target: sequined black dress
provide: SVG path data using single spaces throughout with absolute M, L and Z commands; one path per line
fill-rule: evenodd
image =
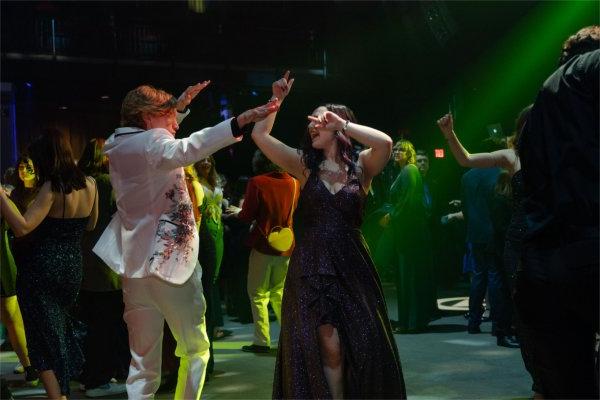
M 506 232 L 505 246 L 504 251 L 504 265 L 509 278 L 509 288 L 512 293 L 512 287 L 515 275 L 518 268 L 522 246 L 521 244 L 526 230 L 525 211 L 523 207 L 523 184 L 521 171 L 519 170 L 513 176 L 511 180 L 512 202 L 512 212 L 510 222 Z
M 523 180 L 521 171 L 519 170 L 513 176 L 511 180 L 512 204 L 512 212 L 510 222 L 506 234 L 504 253 L 504 267 L 506 271 L 507 279 L 507 288 L 511 296 L 513 295 L 517 275 L 521 269 L 521 262 L 522 243 L 526 230 L 526 216 L 523 201 L 524 197 L 523 190 Z M 527 336 L 528 332 L 519 327 L 518 332 L 521 342 L 521 351 L 525 366 L 533 380 L 532 391 L 537 392 L 541 392 L 541 390 L 530 349 L 527 343 L 533 339 Z
M 80 373 L 83 361 L 83 356 L 74 334 L 72 321 L 70 315 L 70 309 L 75 302 L 82 281 L 81 240 L 88 218 L 56 218 L 46 217 L 35 230 L 15 242 L 20 250 L 15 252 L 18 266 L 16 288 L 25 327 L 27 345 L 32 366 L 39 371 L 53 370 L 59 383 L 63 395 L 69 395 L 69 381 Z
M 318 177 L 312 174 L 301 192 L 298 211 L 303 224 L 303 232 L 298 236 L 295 249 L 291 257 L 283 295 L 281 330 L 275 373 L 273 397 L 314 399 L 331 398 L 320 357 L 317 329 L 321 324 L 330 323 L 337 327 L 341 342 L 343 361 L 345 398 L 406 398 L 405 389 L 399 356 L 390 325 L 380 281 L 360 231 L 365 200 L 366 196 L 358 180 L 352 180 L 336 194 L 331 194 Z

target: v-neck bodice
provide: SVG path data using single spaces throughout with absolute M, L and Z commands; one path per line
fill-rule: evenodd
M 299 206 L 299 213 L 301 213 L 305 229 L 309 230 L 314 229 L 322 230 L 324 229 L 329 232 L 343 231 L 359 229 L 362 223 L 363 212 L 366 196 L 358 178 L 350 178 L 347 183 L 335 193 L 331 193 L 319 177 L 315 174 L 311 174 L 303 188 L 300 195 Z

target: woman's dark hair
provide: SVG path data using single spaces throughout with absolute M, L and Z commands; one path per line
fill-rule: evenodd
M 532 103 L 521 110 L 515 122 L 515 131 L 514 135 L 509 138 L 511 147 L 512 147 L 518 156 L 518 145 L 522 131 L 529 116 L 533 105 Z
M 78 165 L 85 174 L 93 176 L 101 174 L 108 174 L 108 157 L 101 151 L 105 143 L 105 139 L 101 138 L 94 138 L 88 142 L 79 161 Z
M 86 185 L 86 179 L 84 173 L 76 166 L 68 136 L 64 133 L 54 128 L 50 128 L 43 131 L 43 133 L 30 144 L 28 152 L 37 171 L 38 177 L 38 181 L 42 184 L 47 181 L 51 181 L 51 190 L 54 192 L 61 192 L 68 194 L 75 190 L 85 189 Z
M 521 110 L 515 122 L 515 133 L 508 138 L 510 147 L 512 147 L 517 155 L 518 157 L 518 145 L 521 133 L 523 129 L 532 108 L 534 104 L 530 104 Z M 507 171 L 503 170 L 498 177 L 495 187 L 495 192 L 499 195 L 508 198 L 512 197 L 511 177 Z
M 356 168 L 357 154 L 354 150 L 351 140 L 345 135 L 339 131 L 335 131 L 335 137 L 337 142 L 338 158 L 348 166 L 348 177 L 356 176 Z M 302 162 L 307 169 L 312 173 L 318 173 L 321 163 L 325 157 L 322 149 L 314 149 L 308 127 L 302 142 Z M 321 106 L 341 117 L 343 119 L 355 123 L 357 122 L 356 118 L 353 111 L 345 105 L 328 103 Z

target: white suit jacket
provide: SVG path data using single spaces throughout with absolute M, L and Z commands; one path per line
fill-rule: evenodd
M 210 155 L 220 149 L 242 139 L 233 137 L 231 130 L 231 118 L 215 126 L 193 133 L 186 139 L 176 139 L 166 130 L 161 128 L 148 130 L 130 127 L 118 128 L 106 142 L 103 151 L 109 157 L 110 177 L 116 198 L 117 211 L 93 250 L 107 265 L 120 275 L 131 278 L 141 278 L 153 275 L 172 284 L 183 284 L 189 279 L 197 263 L 198 249 L 198 236 L 190 198 L 186 186 L 184 172 L 182 168 Z

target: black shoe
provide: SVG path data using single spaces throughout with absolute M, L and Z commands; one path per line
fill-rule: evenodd
M 25 367 L 25 381 L 27 386 L 37 386 L 39 382 L 39 375 L 37 371 L 33 367 L 29 366 L 30 367 Z
M 225 329 L 220 329 L 216 331 L 214 335 L 213 340 L 220 340 L 230 336 L 233 335 L 233 331 Z
M 468 325 L 467 330 L 469 334 L 478 334 L 482 333 L 480 327 L 475 325 Z
M 520 348 L 520 344 L 518 340 L 514 337 L 512 336 L 497 336 L 497 345 L 500 346 L 510 348 Z
M 271 350 L 269 346 L 263 346 L 252 344 L 253 345 L 246 346 L 242 346 L 241 350 L 245 352 L 260 353 L 267 353 Z

